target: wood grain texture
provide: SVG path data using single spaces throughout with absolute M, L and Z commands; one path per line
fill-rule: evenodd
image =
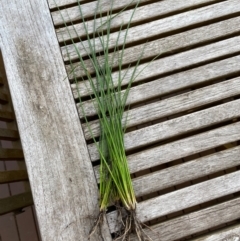
M 114 48 L 114 47 L 118 38 L 118 45 L 122 45 L 124 41 L 127 44 L 136 42 L 141 40 L 148 39 L 152 37 L 157 35 L 164 34 L 174 31 L 186 28 L 190 26 L 222 17 L 232 14 L 240 12 L 240 7 L 237 0 L 230 0 L 222 2 L 186 12 L 158 20 L 149 22 L 129 29 L 128 34 L 126 40 L 125 39 L 125 34 L 126 30 L 123 30 L 119 36 L 118 32 L 111 34 L 108 44 L 109 48 Z M 69 45 L 65 47 L 62 47 L 62 51 L 64 60 L 68 60 L 68 56 L 69 57 L 76 60 L 77 56 L 74 45 Z M 88 41 L 83 41 L 75 45 L 79 50 L 82 56 L 86 56 L 90 52 L 89 45 Z M 96 51 L 102 51 L 101 43 L 99 39 L 95 39 L 95 47 Z
M 13 182 L 24 181 L 28 179 L 28 175 L 26 170 L 19 170 L 15 171 L 8 171 L 0 172 L 0 184 L 9 183 Z
M 240 223 L 233 225 L 215 232 L 213 232 L 207 235 L 197 238 L 190 240 L 193 241 L 239 241 L 240 239 Z
M 11 2 L 2 2 L 0 10 L 1 21 L 0 26 L 0 45 L 2 52 L 10 90 L 17 121 L 30 181 L 42 238 L 43 241 L 56 240 L 60 241 L 73 240 L 86 240 L 98 213 L 98 191 L 92 167 L 87 150 L 78 116 L 69 83 L 65 78 L 66 74 L 47 3 L 45 0 L 26 2 L 22 0 L 15 0 Z M 105 240 L 111 240 L 107 228 L 104 224 L 104 232 Z M 100 240 L 98 231 L 91 240 L 96 241 Z
M 182 189 L 154 198 L 142 202 L 137 205 L 137 214 L 140 220 L 144 222 L 175 212 L 206 202 L 212 200 L 216 199 L 223 196 L 237 192 L 240 190 L 240 171 L 238 171 L 233 173 L 222 176 L 191 186 Z M 164 209 L 161 207 L 164 205 Z
M 191 111 L 198 107 L 202 106 L 222 100 L 239 94 L 240 92 L 240 78 L 236 78 L 231 80 L 222 82 L 217 84 L 193 91 L 187 93 L 163 100 L 159 101 L 137 108 L 131 110 L 127 113 L 125 113 L 125 118 L 127 115 L 127 126 L 130 127 L 139 124 L 141 124 L 159 119 L 165 117 L 169 116 L 189 110 Z M 90 154 L 92 161 L 97 160 L 99 156 L 98 157 L 98 152 L 95 144 L 89 144 L 88 146 Z M 125 149 L 128 150 L 134 147 L 129 145 L 141 145 L 141 140 L 137 140 L 136 142 L 131 144 L 128 141 L 128 145 L 125 143 Z M 174 120 L 173 123 L 177 123 Z M 144 139 L 140 138 L 144 141 Z M 208 110 L 211 111 L 212 109 Z
M 146 146 L 174 137 L 179 137 L 184 134 L 197 131 L 216 124 L 234 119 L 240 117 L 240 112 L 238 107 L 240 104 L 240 100 L 231 102 L 208 109 L 203 110 L 192 114 L 187 115 L 157 124 L 128 133 L 126 133 L 124 138 L 125 146 L 126 150 L 131 150 L 135 148 L 140 148 Z M 89 146 L 90 151 L 95 152 L 94 144 Z
M 166 144 L 159 146 L 134 154 L 128 156 L 129 166 L 131 172 L 136 172 L 159 165 L 188 156 L 223 145 L 224 144 L 230 143 L 240 139 L 240 134 L 236 132 L 240 131 L 240 122 L 236 123 L 219 128 L 186 138 Z M 174 152 L 171 150 L 175 150 Z
M 125 144 L 128 150 L 131 150 L 135 148 L 140 148 L 144 146 L 153 144 L 159 141 L 189 133 L 194 131 L 203 129 L 219 123 L 228 121 L 240 117 L 240 111 L 237 106 L 240 106 L 240 100 L 236 100 L 225 104 L 210 108 L 177 118 L 158 124 L 157 124 L 144 128 L 126 134 L 125 140 Z
M 165 75 L 170 74 L 174 71 L 178 71 L 198 65 L 202 64 L 203 65 L 207 62 L 213 61 L 218 58 L 222 58 L 228 55 L 238 53 L 240 50 L 240 37 L 237 36 L 226 40 L 221 41 L 201 47 L 180 53 L 153 61 L 150 65 L 148 63 L 139 65 L 135 76 L 134 83 L 142 82 L 146 79 L 146 75 L 149 78 L 155 78 L 160 75 Z M 78 87 L 80 96 L 82 96 L 82 94 L 87 92 L 91 94 L 91 88 L 88 82 L 84 81 L 79 83 Z M 129 68 L 128 72 L 122 70 L 121 76 L 125 76 L 122 80 L 122 85 L 126 85 L 131 77 L 134 70 L 133 66 L 132 68 Z M 112 76 L 114 84 L 117 85 L 118 77 L 120 72 L 113 72 Z M 93 79 L 94 83 L 97 82 Z M 91 106 L 91 109 L 95 110 Z M 158 67 L 161 66 L 161 68 Z
M 0 215 L 1 215 L 15 211 L 20 210 L 25 207 L 33 205 L 33 200 L 31 192 L 26 192 L 28 193 L 24 193 L 12 196 L 6 198 L 0 199 Z
M 133 184 L 135 192 L 138 197 L 158 191 L 181 184 L 185 182 L 200 178 L 217 172 L 223 170 L 233 167 L 238 166 L 240 162 L 239 153 L 240 155 L 240 147 L 237 147 L 230 149 L 204 157 L 192 160 L 192 161 L 175 166 L 159 171 L 142 176 L 133 179 Z M 98 168 L 95 168 L 96 175 L 99 180 L 99 173 Z
M 56 6 L 56 5 L 60 7 L 63 7 L 69 5 L 74 4 L 78 1 L 76 0 L 48 0 L 49 6 L 50 9 L 54 9 Z M 80 3 L 86 2 L 86 0 L 79 0 Z M 95 0 L 91 0 L 93 1 Z
M 169 60 L 169 62 L 168 66 L 173 66 L 174 64 L 176 68 L 177 66 L 178 65 L 182 65 L 182 69 L 183 67 L 188 67 L 196 63 L 195 61 L 191 61 L 191 63 L 187 63 L 187 61 L 193 58 L 191 57 L 196 55 L 191 51 L 189 51 L 189 58 L 188 60 L 186 59 L 176 58 L 179 56 L 173 56 L 167 60 Z M 92 100 L 88 100 L 90 101 L 83 102 L 82 105 L 84 109 L 84 114 L 87 116 L 91 116 L 96 115 L 97 112 L 93 102 Z M 226 45 L 228 44 L 226 42 L 225 49 L 229 48 L 229 52 L 231 52 L 231 44 L 236 44 L 239 46 L 233 48 L 234 53 L 237 49 L 238 48 L 240 51 L 240 38 L 236 37 L 236 38 L 231 39 L 231 41 L 226 41 L 230 43 L 230 46 Z M 205 52 L 205 56 L 206 58 L 205 60 L 206 62 L 208 57 L 212 58 L 214 58 L 213 54 L 211 57 L 210 56 L 208 51 L 207 53 L 207 49 L 210 50 L 210 47 L 209 49 L 210 46 L 205 47 L 207 48 L 202 49 L 202 58 L 203 56 L 203 52 Z M 155 65 L 156 62 L 158 62 L 159 66 L 163 66 L 165 65 L 161 65 L 163 61 L 159 60 L 161 61 L 156 61 L 147 67 L 147 69 L 152 69 L 152 65 Z M 211 45 L 212 49 L 211 50 L 214 51 L 218 51 L 218 50 L 217 46 Z M 219 58 L 221 56 L 221 52 L 224 52 L 222 48 L 222 50 L 219 49 L 219 52 L 217 52 Z M 80 116 L 83 117 L 83 115 L 81 112 L 81 108 L 79 108 Z M 171 60 L 173 61 L 175 58 L 174 63 L 171 64 Z M 131 97 L 132 96 L 127 97 L 130 99 Z M 190 53 L 192 54 L 190 58 Z M 197 58 L 198 57 L 194 58 L 197 59 Z M 223 45 L 222 46 L 224 49 Z
M 181 90 L 181 89 L 194 87 L 195 85 L 207 83 L 218 78 L 224 78 L 231 74 L 238 72 L 240 68 L 240 55 L 235 57 L 216 62 L 176 74 L 161 78 L 151 82 L 134 87 L 132 87 L 129 93 L 129 97 L 127 100 L 127 104 L 133 104 L 142 101 L 146 101 L 150 99 L 150 97 L 154 98 L 169 94 L 172 92 Z M 97 137 L 100 133 L 99 121 L 95 120 L 90 122 L 88 127 L 86 124 L 82 124 L 85 136 L 87 140 L 92 138 L 92 135 Z M 129 124 L 127 121 L 127 125 L 129 128 Z M 91 132 L 90 134 L 89 128 L 91 128 Z M 151 87 L 154 86 L 154 88 Z
M 163 16 L 177 11 L 189 10 L 189 8 L 195 7 L 199 5 L 208 3 L 209 4 L 219 2 L 216 0 L 189 0 L 191 1 L 178 0 L 177 2 L 173 0 L 166 1 L 159 1 L 146 5 L 137 8 L 133 17 L 130 24 L 135 24 L 140 22 L 149 21 L 149 20 L 157 17 L 159 18 Z M 86 34 L 83 23 L 79 23 L 81 24 L 76 24 L 67 28 L 63 28 L 57 29 L 58 38 L 60 42 L 71 40 L 70 34 L 72 38 L 83 38 Z M 123 25 L 127 25 L 132 16 L 133 9 L 127 10 L 121 13 L 111 21 L 111 29 L 119 29 Z M 86 23 L 88 27 L 88 34 L 92 34 L 96 28 L 101 27 L 101 30 L 106 30 L 106 25 L 102 26 L 102 24 L 108 20 L 108 17 L 103 17 L 96 20 L 87 21 Z M 71 19 L 72 15 L 69 10 L 69 15 L 66 19 Z
M 235 33 L 239 31 L 240 17 L 237 17 L 223 21 L 222 21 L 206 26 L 192 29 L 192 30 L 181 32 L 181 33 L 162 38 L 158 38 L 157 40 L 146 42 L 148 43 L 138 45 L 125 49 L 122 61 L 125 66 L 129 64 L 138 61 L 139 55 L 135 53 L 141 53 L 144 48 L 142 59 L 148 58 L 152 58 L 158 54 L 169 54 L 175 51 L 185 50 L 197 44 L 202 44 L 208 41 L 212 41 L 220 37 L 227 36 L 231 34 Z M 77 76 L 82 76 L 86 75 L 79 62 L 78 62 L 71 65 L 66 65 L 67 72 L 70 79 L 75 78 L 71 70 L 74 68 L 74 74 Z M 85 60 L 84 63 L 90 73 L 94 73 L 94 70 L 90 61 L 91 60 Z M 113 53 L 109 53 L 109 59 L 114 59 L 113 64 L 115 67 L 118 65 L 117 58 L 113 58 Z M 103 58 L 101 55 L 98 59 L 99 63 L 103 63 Z M 87 93 L 82 93 L 81 93 L 83 97 Z M 77 93 L 75 89 L 75 97 Z
M 11 160 L 24 160 L 24 158 L 23 151 L 20 149 L 2 149 L 1 147 L 0 152 L 0 160 L 6 160 L 4 161 Z
M 133 180 L 133 183 L 135 191 L 138 196 L 141 196 L 170 187 L 189 181 L 215 173 L 219 171 L 228 169 L 232 167 L 238 166 L 240 163 L 240 146 L 230 149 L 214 154 L 205 157 L 199 158 L 189 162 L 175 166 L 159 171 L 137 178 Z
M 76 6 L 68 8 L 61 10 L 61 12 L 57 11 L 52 13 L 53 21 L 55 25 L 63 24 L 63 19 L 68 20 L 70 15 L 71 22 L 72 21 L 82 20 L 81 19 L 81 17 L 79 13 L 79 8 L 76 3 L 76 5 Z M 83 4 L 81 5 L 84 19 L 85 18 L 92 18 L 94 17 L 94 13 L 97 6 L 97 1 L 94 1 L 89 3 Z M 138 1 L 139 0 L 128 1 L 130 0 L 124 0 L 120 1 L 114 0 L 113 3 L 113 10 L 116 11 L 121 11 L 122 9 L 128 5 L 130 7 L 134 7 Z M 109 1 L 110 0 L 101 0 L 99 6 L 100 11 L 97 12 L 102 12 L 102 14 L 107 12 L 111 9 L 111 5 Z M 141 0 L 141 3 L 145 3 L 149 2 L 149 3 L 153 0 Z M 51 3 L 55 0 L 50 0 L 50 7 L 52 6 L 54 7 L 57 5 Z M 57 4 L 62 4 L 61 3 L 61 1 L 67 1 L 65 0 L 59 0 L 57 2 Z M 72 2 L 77 3 L 77 0 L 71 0 L 71 3 Z M 70 0 L 67 0 L 68 3 Z
M 7 140 L 14 141 L 19 139 L 19 135 L 17 131 L 15 130 L 6 129 L 0 128 L 0 140 Z
M 177 240 L 181 238 L 213 228 L 217 226 L 234 220 L 239 219 L 240 213 L 239 204 L 240 206 L 240 197 L 232 200 L 215 205 L 201 210 L 196 212 L 192 212 L 188 214 L 161 223 L 157 225 L 151 227 L 153 231 L 146 229 L 147 234 L 149 234 L 154 241 L 162 241 Z M 133 237 L 129 240 L 133 241 L 137 241 L 137 237 Z M 216 239 L 216 241 L 228 241 L 226 240 L 222 240 Z

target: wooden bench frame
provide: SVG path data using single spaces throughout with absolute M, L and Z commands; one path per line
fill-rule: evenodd
M 62 241 L 86 240 L 90 230 L 98 213 L 98 191 L 93 169 L 75 104 L 69 82 L 65 79 L 67 75 L 53 25 L 48 5 L 46 0 L 42 0 L 27 2 L 23 0 L 14 0 L 10 2 L 3 2 L 0 11 L 1 20 L 0 25 L 0 46 L 10 90 L 27 167 L 42 237 L 43 241 L 57 240 Z M 106 221 L 102 229 L 105 240 L 112 240 Z M 94 241 L 100 240 L 98 231 Z M 235 229 L 239 231 L 239 227 Z

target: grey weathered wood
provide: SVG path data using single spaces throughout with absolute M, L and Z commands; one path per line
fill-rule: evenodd
M 153 231 L 146 229 L 147 234 L 149 234 L 154 241 L 162 241 L 177 240 L 184 237 L 203 231 L 234 220 L 239 219 L 240 211 L 239 207 L 240 203 L 240 197 L 232 200 L 225 202 L 197 211 L 166 221 L 156 225 L 152 226 Z M 133 241 L 137 241 L 137 237 L 133 237 L 129 240 Z M 216 239 L 216 241 L 228 241 L 226 240 L 222 240 Z M 166 208 L 164 204 L 163 209 Z
M 0 215 L 7 214 L 5 213 L 13 212 L 26 207 L 29 206 L 33 205 L 33 200 L 31 192 L 27 192 L 27 193 L 20 194 L 12 196 L 6 198 L 0 199 Z
M 156 172 L 134 179 L 133 182 L 135 191 L 138 196 L 142 196 L 146 194 L 152 193 L 156 191 L 162 190 L 165 188 L 172 187 L 179 184 L 202 177 L 233 167 L 240 165 L 240 157 L 239 159 L 240 151 L 240 146 L 230 149 L 204 157 L 182 164 Z
M 240 93 L 240 78 L 236 78 L 231 80 L 223 82 L 210 86 L 200 89 L 167 99 L 160 101 L 137 108 L 131 110 L 126 114 L 128 118 L 127 121 L 127 126 L 131 126 L 141 124 L 161 118 L 176 114 L 184 111 L 191 110 L 195 108 L 219 101 L 223 99 L 231 97 L 236 95 Z M 98 159 L 98 152 L 95 144 L 88 145 L 92 161 Z M 137 139 L 137 142 L 131 144 L 131 141 L 128 141 L 128 144 L 125 144 L 126 151 L 134 147 L 130 145 L 138 146 L 138 142 L 141 146 L 141 141 L 145 142 L 141 135 L 141 140 Z M 238 115 L 238 110 L 234 113 Z M 210 122 L 215 120 L 213 118 Z M 174 120 L 172 123 L 176 123 Z M 210 108 L 209 112 L 212 110 Z M 137 133 L 142 131 L 138 131 Z M 131 135 L 134 136 L 134 134 Z M 146 138 L 145 141 L 146 144 Z
M 4 129 L 0 128 L 0 140 L 9 140 L 14 141 L 19 139 L 19 135 L 17 131 L 8 129 Z
M 17 121 L 30 181 L 40 229 L 43 241 L 56 240 L 86 240 L 98 213 L 98 189 L 84 139 L 69 82 L 65 79 L 66 73 L 53 26 L 47 2 L 43 0 L 27 2 L 23 0 L 15 0 L 10 2 L 2 2 L 0 10 L 1 21 L 0 26 L 0 47 L 2 52 L 11 95 Z M 105 240 L 112 240 L 104 223 L 104 232 Z M 96 232 L 92 239 L 98 241 L 100 233 Z
M 158 191 L 192 180 L 209 175 L 213 173 L 233 167 L 238 166 L 240 162 L 239 158 L 240 150 L 240 146 L 233 148 L 229 149 L 204 157 L 192 160 L 192 161 L 175 166 L 159 171 L 155 172 L 142 176 L 133 179 L 133 183 L 136 196 L 141 196 Z M 97 177 L 99 181 L 99 168 L 95 167 L 96 179 Z
M 23 151 L 20 149 L 0 149 L 0 160 L 23 160 L 24 158 Z
M 122 31 L 119 37 L 117 32 L 112 34 L 109 39 L 109 48 L 113 48 L 116 44 L 116 40 L 118 39 L 118 44 L 122 45 L 124 41 L 128 44 L 145 39 L 149 39 L 149 38 L 154 36 L 172 31 L 178 30 L 184 28 L 207 21 L 227 16 L 231 14 L 237 13 L 240 11 L 240 7 L 237 0 L 230 0 L 207 6 L 202 8 L 186 12 L 169 17 L 154 21 L 149 22 L 129 29 L 126 41 L 124 37 L 126 29 Z M 67 61 L 69 56 L 72 59 L 77 58 L 77 54 L 73 45 L 68 45 L 70 46 L 62 47 L 63 58 Z M 90 52 L 89 45 L 88 41 L 83 41 L 80 43 L 75 43 L 78 49 L 82 56 L 86 56 Z M 96 39 L 95 44 L 95 51 L 102 51 L 102 46 L 100 40 Z
M 165 15 L 172 13 L 176 11 L 182 11 L 186 9 L 189 10 L 189 8 L 195 7 L 202 4 L 218 2 L 217 0 L 192 0 L 188 1 L 180 0 L 176 1 L 172 0 L 166 1 L 159 1 L 148 4 L 137 8 L 133 17 L 131 21 L 132 24 L 136 24 L 138 22 L 142 22 L 155 17 L 159 18 Z M 57 29 L 58 38 L 60 42 L 64 41 L 71 40 L 71 38 L 81 38 L 86 36 L 86 32 L 84 28 L 84 23 L 79 23 L 81 24 L 76 24 L 67 28 L 63 28 Z M 119 29 L 123 25 L 127 25 L 132 16 L 133 10 L 132 8 L 131 10 L 127 10 L 122 12 L 116 17 L 111 20 L 111 28 Z M 86 23 L 88 27 L 88 34 L 92 34 L 96 28 L 101 27 L 101 30 L 106 30 L 107 25 L 102 26 L 102 24 L 108 20 L 108 17 L 103 17 L 96 20 L 87 21 Z M 71 11 L 69 11 L 69 16 L 65 19 L 71 19 L 72 17 Z M 91 12 L 93 12 L 94 8 Z
M 149 65 L 148 63 L 140 65 L 139 66 L 136 72 L 136 77 L 134 80 L 135 83 L 142 81 L 148 76 L 148 78 L 153 78 L 159 75 L 166 74 L 170 74 L 174 71 L 178 71 L 184 68 L 189 68 L 197 64 L 203 64 L 207 62 L 215 60 L 217 58 L 222 58 L 227 55 L 232 54 L 238 53 L 240 50 L 240 37 L 234 37 L 229 39 L 198 48 L 167 57 L 159 59 L 154 61 Z M 80 97 L 84 92 L 86 96 L 86 92 L 91 93 L 91 88 L 88 82 L 85 81 L 78 84 Z M 134 69 L 132 66 L 126 74 L 126 70 L 122 71 L 121 76 L 125 76 L 124 77 L 121 84 L 125 85 L 128 83 L 132 75 Z M 112 75 L 113 80 L 116 86 L 118 80 L 119 72 L 114 72 Z M 95 80 L 92 81 L 96 82 Z M 161 68 L 158 67 L 161 66 Z
M 174 137 L 208 127 L 222 122 L 231 120 L 240 117 L 240 111 L 238 107 L 240 106 L 240 100 L 236 100 L 225 104 L 210 108 L 174 119 L 158 124 L 157 124 L 144 128 L 131 132 L 126 135 L 125 141 L 125 145 L 127 148 L 129 150 L 147 145 L 152 144 L 158 141 L 164 140 L 168 138 Z M 168 133 L 162 133 L 166 131 Z
M 240 17 L 236 17 L 223 21 L 219 22 L 206 26 L 197 28 L 177 34 L 162 38 L 142 44 L 125 49 L 122 61 L 124 65 L 132 63 L 138 60 L 139 56 L 140 55 L 135 53 L 141 53 L 144 48 L 142 59 L 147 58 L 152 58 L 159 53 L 164 54 L 170 53 L 181 49 L 188 48 L 196 44 L 203 43 L 207 41 L 212 41 L 217 38 L 231 34 L 236 33 L 239 29 L 238 27 L 240 23 Z M 77 76 L 84 76 L 85 73 L 79 62 L 70 65 L 66 65 L 66 70 L 67 68 L 69 78 L 74 79 L 72 70 L 74 67 L 74 74 Z M 90 73 L 94 73 L 94 70 L 90 60 L 85 60 L 84 63 Z M 114 58 L 113 65 L 115 67 L 118 65 L 117 58 Z M 108 58 L 113 59 L 113 53 L 110 53 Z M 102 64 L 103 57 L 99 57 L 98 60 Z M 77 93 L 75 90 L 75 96 Z M 85 93 L 82 93 L 82 97 Z
M 167 144 L 134 154 L 128 156 L 130 172 L 132 173 L 166 163 L 195 154 L 201 152 L 229 143 L 236 141 L 240 138 L 240 134 L 236 133 L 240 130 L 240 123 L 234 124 L 219 128 L 190 137 L 186 138 Z M 171 150 L 175 150 L 174 152 Z
M 189 88 L 195 85 L 199 84 L 203 84 L 220 77 L 224 78 L 225 77 L 238 71 L 240 67 L 239 60 L 240 62 L 240 55 L 232 58 L 227 59 L 197 68 L 186 71 L 166 77 L 158 79 L 152 82 L 151 82 L 131 88 L 127 102 L 129 104 L 137 103 L 137 101 L 145 101 L 151 98 L 155 98 L 159 95 L 165 95 L 170 93 L 174 91 L 178 91 L 184 88 Z M 89 126 L 84 124 L 82 124 L 86 140 L 92 138 L 92 135 L 97 136 L 100 134 L 99 121 L 95 120 L 96 121 L 89 122 Z M 164 108 L 161 111 L 161 116 L 164 116 Z M 129 127 L 130 123 L 128 121 L 127 126 Z M 91 128 L 91 134 L 89 131 L 89 127 Z M 151 87 L 154 86 L 154 88 Z M 131 124 L 134 125 L 134 123 Z
M 218 177 L 201 183 L 178 190 L 167 194 L 138 203 L 137 208 L 137 214 L 139 219 L 143 222 L 175 212 L 206 202 L 212 200 L 216 199 L 223 196 L 237 192 L 240 190 L 240 171 L 238 171 L 233 173 Z
M 58 7 L 62 7 L 72 4 L 74 4 L 78 1 L 76 0 L 48 0 L 50 10 L 51 9 L 52 9 L 56 8 L 56 4 Z M 80 3 L 87 1 L 85 0 L 79 0 Z
M 8 98 L 6 94 L 1 91 L 0 94 L 0 104 L 7 104 L 8 102 Z
M 63 18 L 65 21 L 69 19 L 70 16 L 71 20 L 72 21 L 81 20 L 81 16 L 79 13 L 79 8 L 80 7 L 77 6 L 73 7 L 61 10 L 61 12 L 57 11 L 56 12 L 52 12 L 53 21 L 55 25 L 63 24 Z M 94 13 L 97 6 L 97 1 L 92 2 L 81 5 L 82 9 L 83 17 L 85 18 L 94 17 Z M 127 0 L 117 1 L 115 0 L 113 6 L 113 10 L 116 11 L 120 11 L 127 5 L 131 6 L 131 7 L 135 6 L 138 1 L 139 0 L 135 0 L 131 1 Z M 109 0 L 101 0 L 100 2 L 99 9 L 101 9 L 97 12 L 102 12 L 102 14 L 107 12 L 111 9 L 111 5 Z M 73 1 L 77 4 L 77 0 L 70 0 L 72 1 L 67 0 L 67 1 L 63 0 L 57 1 L 58 6 L 62 6 L 61 1 L 68 2 L 68 3 Z M 51 3 L 55 0 L 49 0 L 50 4 L 50 7 L 56 7 L 56 4 Z M 142 4 L 143 3 L 151 2 L 151 0 L 141 0 Z
M 28 179 L 28 175 L 26 170 L 18 170 L 16 171 L 6 171 L 0 172 L 0 184 L 13 182 L 24 181 Z
M 130 132 L 125 134 L 124 138 L 125 148 L 127 150 L 138 149 L 143 147 L 149 145 L 174 137 L 180 136 L 184 134 L 215 125 L 222 122 L 237 118 L 240 116 L 240 112 L 238 107 L 240 106 L 240 100 L 231 102 L 208 109 L 203 110 L 192 114 L 187 115 L 157 124 L 153 125 Z M 88 147 L 91 154 L 94 161 L 97 156 L 97 150 L 95 144 L 89 144 Z
M 14 120 L 14 114 L 12 112 L 0 110 L 0 121 L 3 121 L 10 122 Z
M 193 239 L 190 240 L 193 241 L 239 241 L 240 239 L 240 225 L 239 223 L 228 227 L 211 233 L 201 237 Z
M 170 62 L 172 59 L 173 63 L 169 62 L 169 67 L 171 66 L 172 68 L 175 64 L 175 67 L 182 65 L 182 68 L 185 67 L 189 67 L 189 65 L 192 65 L 197 62 L 193 61 L 191 61 L 193 55 L 194 56 L 195 56 L 194 53 L 195 52 L 189 51 L 188 55 L 188 59 L 186 59 L 176 58 L 179 56 L 174 56 L 168 59 Z M 226 41 L 228 42 L 222 41 L 226 44 L 222 43 L 222 47 L 225 46 L 225 50 L 229 47 L 229 53 L 232 49 L 234 52 L 238 49 L 240 50 L 240 38 L 236 37 L 236 38 L 231 39 L 231 41 Z M 92 100 L 91 100 L 83 103 L 82 105 L 84 109 L 84 112 L 86 116 L 96 115 L 97 111 L 94 105 Z M 209 46 L 208 46 L 203 50 L 202 48 L 202 57 L 201 55 L 202 58 L 205 51 L 205 55 L 209 54 L 209 56 L 204 56 L 206 57 L 205 61 L 208 58 L 214 58 L 214 57 L 210 55 L 214 52 L 213 51 L 218 51 L 218 48 L 213 48 L 216 47 L 211 45 L 212 49 L 212 52 L 210 53 L 206 50 L 210 50 Z M 152 69 L 152 65 L 155 65 L 156 68 L 156 62 L 160 65 L 158 66 L 165 66 L 163 65 L 163 61 L 159 60 L 160 61 L 155 61 L 151 66 L 147 67 L 147 69 Z M 238 44 L 238 46 L 237 47 L 233 47 L 233 50 L 230 46 L 226 45 L 229 43 L 231 45 Z M 80 112 L 80 115 L 83 116 L 83 115 L 81 112 L 81 108 L 79 108 Z M 219 54 L 221 57 L 221 52 L 220 53 L 216 53 Z M 165 64 L 167 64 L 167 62 L 165 59 Z M 129 100 L 131 97 L 132 96 L 129 96 Z M 219 51 L 222 51 L 220 49 L 219 47 Z M 191 63 L 186 63 L 189 61 Z M 160 68 L 162 69 L 163 68 L 164 70 L 164 67 Z M 175 60 L 175 61 L 173 60 L 174 58 Z M 190 56 L 191 53 L 191 58 Z M 197 56 L 196 59 L 198 58 Z M 179 62 L 182 61 L 184 62 Z
M 177 118 L 157 124 L 144 128 L 139 129 L 126 134 L 124 140 L 127 151 L 136 148 L 140 148 L 146 145 L 150 145 L 158 141 L 161 141 L 172 137 L 176 137 L 185 134 L 217 124 L 226 121 L 236 118 L 240 116 L 240 111 L 238 107 L 240 104 L 240 100 L 235 101 L 207 109 Z
M 236 123 L 229 125 L 209 131 L 196 135 L 166 144 L 159 146 L 134 154 L 128 156 L 129 166 L 131 172 L 135 172 L 150 168 L 159 165 L 191 155 L 220 146 L 224 144 L 233 142 L 240 139 L 240 134 L 236 132 L 240 131 L 240 123 Z

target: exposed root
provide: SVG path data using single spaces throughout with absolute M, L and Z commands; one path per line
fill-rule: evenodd
M 137 218 L 136 214 L 136 210 L 127 210 L 119 205 L 116 205 L 118 215 L 117 216 L 116 224 L 118 227 L 122 227 L 119 231 L 115 233 L 115 237 L 114 241 L 130 241 L 130 236 L 135 233 L 138 237 L 138 241 L 153 241 L 145 231 L 147 229 L 143 229 L 143 226 L 150 230 L 154 232 L 151 228 L 144 224 Z M 94 223 L 93 227 L 89 233 L 88 241 L 90 241 L 92 236 L 99 230 L 101 239 L 104 241 L 104 239 L 101 232 L 103 223 L 104 221 L 104 217 L 107 213 L 103 211 L 101 212 L 100 212 L 97 218 Z
M 142 228 L 142 224 L 138 218 L 137 218 L 135 210 L 129 210 L 131 211 L 126 211 L 128 212 L 126 217 L 123 222 L 124 224 L 121 234 L 114 240 L 117 241 L 128 241 L 130 240 L 130 236 L 132 233 L 136 233 L 137 236 L 139 241 L 153 241 L 146 233 L 144 229 Z
M 89 233 L 88 240 L 90 241 L 90 240 L 92 236 L 93 235 L 94 235 L 98 228 L 100 230 L 100 234 L 102 237 L 101 232 L 101 226 L 102 228 L 104 218 L 105 212 L 101 211 L 98 216 L 94 223 L 94 224 L 92 228 Z M 102 240 L 104 240 L 103 237 Z

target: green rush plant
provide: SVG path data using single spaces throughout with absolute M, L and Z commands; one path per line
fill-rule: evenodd
M 123 226 L 115 240 L 127 240 L 131 232 L 135 231 L 138 237 L 139 241 L 151 240 L 144 231 L 141 224 L 136 216 L 136 205 L 137 203 L 133 187 L 124 146 L 124 134 L 126 130 L 126 123 L 127 119 L 124 119 L 124 112 L 127 108 L 126 103 L 131 86 L 135 79 L 143 70 L 137 71 L 144 51 L 144 47 L 137 60 L 134 66 L 131 66 L 133 70 L 127 83 L 124 87 L 123 81 L 130 67 L 123 73 L 123 58 L 128 32 L 135 12 L 140 2 L 137 2 L 133 10 L 127 26 L 120 25 L 114 48 L 111 50 L 109 45 L 110 41 L 112 20 L 128 7 L 123 8 L 120 12 L 113 14 L 113 8 L 114 0 L 110 1 L 110 8 L 104 22 L 100 7 L 100 0 L 96 4 L 96 9 L 94 15 L 93 27 L 94 29 L 93 33 L 89 33 L 88 26 L 83 14 L 81 5 L 79 0 L 77 0 L 81 18 L 86 35 L 87 48 L 83 43 L 77 32 L 71 20 L 71 27 L 74 31 L 74 37 L 69 29 L 66 19 L 62 17 L 66 28 L 79 60 L 79 66 L 72 62 L 68 52 L 71 71 L 77 87 L 80 103 L 80 107 L 92 138 L 97 148 L 100 158 L 100 185 L 99 189 L 100 197 L 100 211 L 94 226 L 89 235 L 89 240 L 95 232 L 96 228 L 100 226 L 106 213 L 108 206 L 111 204 L 121 205 L 120 209 Z M 91 100 L 97 113 L 100 126 L 100 136 L 98 141 L 93 133 L 86 113 L 83 106 L 83 102 L 78 85 L 79 81 L 75 72 L 76 67 L 82 69 L 84 73 L 84 77 L 81 81 L 88 82 L 89 89 L 88 89 Z M 82 56 L 78 47 L 75 41 L 82 43 L 82 47 L 87 54 L 87 57 L 91 64 L 94 74 L 90 73 L 89 68 Z M 118 77 L 116 81 L 112 76 L 113 68 L 116 68 L 116 58 L 117 62 Z M 120 38 L 123 33 L 123 44 L 119 43 Z M 101 23 L 97 28 L 97 19 L 100 19 Z M 100 44 L 100 50 L 97 44 Z M 132 4 L 133 1 L 128 4 Z M 78 36 L 76 40 L 75 36 Z

